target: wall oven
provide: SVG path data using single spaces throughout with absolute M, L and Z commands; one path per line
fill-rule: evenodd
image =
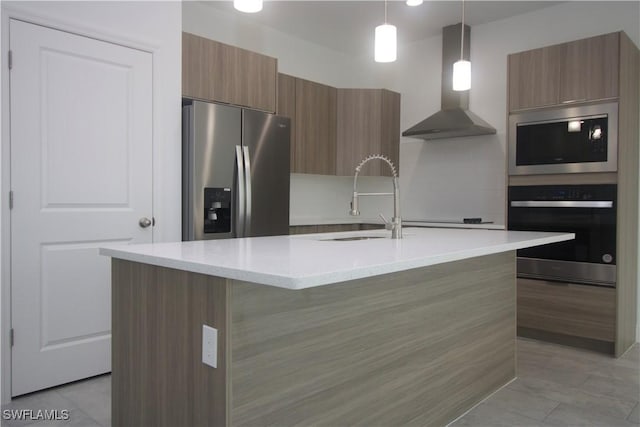
M 560 232 L 575 232 L 575 240 L 545 245 L 518 251 L 518 276 L 530 278 L 614 287 L 616 282 L 616 212 L 617 206 L 616 195 L 617 189 L 616 185 L 601 185 L 510 186 L 508 197 L 508 230 Z
M 617 170 L 617 149 L 618 103 L 605 103 L 583 106 L 569 107 L 512 114 L 509 118 L 509 174 L 514 175 L 601 172 L 613 172 Z

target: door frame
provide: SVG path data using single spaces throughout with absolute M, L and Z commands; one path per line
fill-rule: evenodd
M 121 35 L 107 28 L 87 26 L 66 17 L 52 16 L 47 10 L 39 12 L 24 8 L 18 2 L 10 4 L 3 3 L 0 7 L 0 53 L 2 57 L 0 75 L 1 93 L 6 94 L 2 98 L 0 109 L 1 120 L 0 131 L 0 236 L 2 236 L 0 250 L 0 293 L 1 297 L 0 314 L 0 344 L 0 397 L 3 404 L 11 401 L 11 353 L 10 340 L 11 318 L 11 233 L 10 212 L 7 201 L 10 188 L 10 98 L 10 88 L 9 71 L 6 59 L 9 51 L 9 19 L 14 19 L 112 43 L 148 52 L 152 55 L 152 144 L 152 203 L 153 215 L 170 218 L 175 216 L 167 207 L 158 204 L 167 197 L 160 192 L 157 178 L 163 164 L 159 152 L 165 150 L 170 141 L 161 146 L 159 135 L 168 131 L 157 118 L 162 116 L 161 96 L 157 96 L 157 91 L 161 84 L 160 76 L 164 75 L 160 68 L 158 57 L 161 47 L 160 41 Z M 179 225 L 165 223 L 163 228 L 160 221 L 153 231 L 152 241 L 171 239 L 180 229 Z M 176 171 L 179 173 L 180 156 L 176 159 L 178 164 Z M 180 106 L 178 101 L 176 117 L 179 117 Z M 177 149 L 179 153 L 179 143 Z

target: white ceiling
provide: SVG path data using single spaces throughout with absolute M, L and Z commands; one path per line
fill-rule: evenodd
M 313 42 L 343 53 L 357 55 L 372 48 L 374 27 L 384 22 L 384 1 L 312 1 L 294 0 L 292 1 L 265 1 L 263 11 L 253 14 L 245 14 L 234 10 L 232 1 L 205 1 L 212 7 L 242 15 L 246 18 L 305 40 Z M 462 7 L 461 1 L 425 1 L 421 6 L 413 7 L 406 6 L 405 1 L 393 0 L 388 2 L 388 22 L 398 27 L 398 41 L 401 45 L 440 34 L 443 26 L 459 23 L 461 19 Z M 560 1 L 481 1 L 473 0 L 465 2 L 466 14 L 465 22 L 472 26 L 502 19 L 555 5 Z

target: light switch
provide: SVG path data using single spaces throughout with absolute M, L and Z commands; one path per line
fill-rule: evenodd
M 218 333 L 217 329 L 211 327 L 203 324 L 202 343 L 202 362 L 205 364 L 215 368 L 217 367 L 217 341 Z

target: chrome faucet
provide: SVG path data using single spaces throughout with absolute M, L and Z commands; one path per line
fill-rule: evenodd
M 397 172 L 395 167 L 391 161 L 386 157 L 378 154 L 374 155 L 371 155 L 362 160 L 355 170 L 353 189 L 353 193 L 351 205 L 350 215 L 355 216 L 360 215 L 358 208 L 358 196 L 393 196 L 394 200 L 394 215 L 391 221 L 387 221 L 381 213 L 380 216 L 385 223 L 385 229 L 392 231 L 392 239 L 402 239 L 402 221 L 400 215 L 400 209 L 399 188 Z M 387 163 L 392 171 L 393 179 L 393 193 L 357 193 L 357 179 L 363 165 L 374 159 L 378 159 Z

